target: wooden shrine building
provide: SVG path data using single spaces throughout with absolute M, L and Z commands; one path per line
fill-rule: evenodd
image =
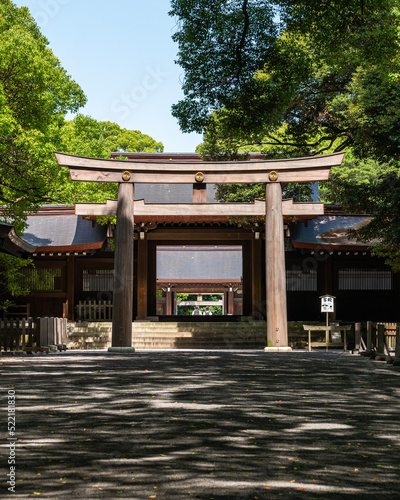
M 8 224 L 0 223 L 0 252 L 16 257 L 21 258 L 27 258 L 31 256 L 34 252 L 36 248 L 35 246 L 31 245 L 17 235 L 15 231 L 14 226 Z
M 137 297 L 138 273 L 137 266 L 141 232 L 145 232 L 148 251 L 147 268 L 147 318 L 158 318 L 162 321 L 169 319 L 176 292 L 189 293 L 227 293 L 232 288 L 230 299 L 235 305 L 235 309 L 226 311 L 232 321 L 237 320 L 239 315 L 265 320 L 265 283 L 263 279 L 265 267 L 261 258 L 265 244 L 263 223 L 236 228 L 225 220 L 204 222 L 200 217 L 196 221 L 170 222 L 166 216 L 160 216 L 149 223 L 141 222 L 139 216 L 135 229 L 134 288 Z M 344 214 L 337 206 L 325 206 L 325 215 L 314 219 L 297 222 L 286 221 L 285 238 L 286 280 L 288 321 L 315 321 L 324 319 L 319 312 L 319 295 L 330 294 L 337 297 L 337 318 L 344 321 L 399 321 L 398 304 L 400 300 L 399 275 L 385 265 L 383 259 L 371 256 L 370 246 L 347 239 L 346 230 L 365 222 L 366 216 Z M 68 316 L 72 321 L 85 319 L 76 307 L 80 301 L 112 301 L 114 253 L 109 242 L 113 235 L 113 228 L 100 225 L 76 213 L 75 207 L 47 205 L 41 208 L 38 213 L 28 216 L 28 227 L 21 240 L 29 244 L 29 255 L 33 257 L 35 268 L 25 270 L 25 282 L 32 290 L 29 296 L 15 298 L 20 304 L 29 302 L 33 316 L 59 316 L 63 314 L 63 305 L 68 301 Z M 232 247 L 214 245 L 205 240 L 194 240 L 202 254 L 231 248 L 231 253 L 240 249 L 242 266 L 239 279 L 209 279 L 208 275 L 199 277 L 182 278 L 160 275 L 158 256 L 162 253 L 169 254 L 173 248 L 178 254 L 183 248 L 191 250 L 188 241 L 162 239 L 161 235 L 173 230 L 188 234 L 214 232 L 222 235 L 236 230 L 243 240 L 237 239 Z M 251 271 L 253 267 L 260 284 L 260 315 L 253 308 L 253 281 Z M 253 262 L 252 246 L 258 245 L 259 263 Z M 137 320 L 137 301 L 134 299 L 133 318 Z M 109 313 L 101 319 L 112 319 Z M 164 309 L 169 301 L 170 311 Z
M 81 215 L 117 215 L 115 244 L 112 347 L 130 347 L 132 335 L 134 240 L 134 226 L 135 214 L 154 215 L 161 213 L 178 217 L 182 215 L 241 216 L 265 217 L 265 258 L 266 282 L 266 312 L 268 348 L 282 350 L 288 347 L 284 237 L 282 217 L 290 215 L 320 215 L 324 212 L 322 204 L 295 204 L 290 200 L 282 200 L 282 183 L 320 181 L 327 180 L 332 166 L 341 164 L 345 153 L 339 153 L 317 157 L 277 160 L 252 159 L 240 162 L 217 162 L 199 161 L 198 157 L 190 158 L 159 156 L 155 159 L 143 159 L 132 153 L 127 154 L 128 160 L 113 159 L 107 160 L 55 153 L 59 165 L 69 167 L 71 180 L 91 182 L 118 182 L 118 200 L 99 207 L 85 205 L 80 207 Z M 148 206 L 134 199 L 134 185 L 149 184 L 191 184 L 193 188 L 193 204 L 177 203 L 169 207 L 158 205 Z M 265 201 L 251 204 L 206 204 L 206 184 L 233 184 L 263 183 L 265 187 Z M 138 318 L 144 315 L 148 306 L 141 301 L 147 301 L 147 289 L 143 288 L 138 294 Z M 140 252 L 138 270 L 147 268 Z M 147 287 L 147 275 L 141 280 L 138 274 L 138 281 Z M 142 252 L 148 257 L 147 251 Z
M 263 200 L 252 204 L 215 204 L 212 185 L 194 179 L 197 173 L 207 174 L 208 163 L 200 162 L 197 155 L 131 154 L 132 160 L 123 162 L 122 171 L 110 167 L 121 163 L 117 160 L 85 159 L 63 155 L 66 163 L 83 162 L 85 167 L 76 170 L 85 171 L 86 163 L 101 161 L 101 176 L 106 178 L 119 176 L 128 171 L 133 178 L 138 168 L 140 172 L 156 165 L 160 167 L 158 183 L 146 177 L 135 183 L 135 195 L 128 213 L 134 216 L 132 269 L 131 278 L 132 292 L 131 311 L 123 313 L 128 322 L 157 319 L 164 322 L 175 318 L 177 293 L 209 294 L 218 293 L 222 295 L 224 316 L 202 317 L 201 321 L 236 321 L 243 317 L 265 322 L 268 316 L 267 285 L 268 228 L 265 224 L 266 204 Z M 345 321 L 398 321 L 397 307 L 400 297 L 399 276 L 391 271 L 382 260 L 371 256 L 369 245 L 347 239 L 346 230 L 365 222 L 366 216 L 344 214 L 339 208 L 320 204 L 294 204 L 288 199 L 279 204 L 282 211 L 275 229 L 281 236 L 284 269 L 280 274 L 286 306 L 288 321 L 314 321 L 323 319 L 319 311 L 319 296 L 328 293 L 337 296 L 337 319 Z M 114 251 L 110 241 L 115 237 L 115 227 L 98 225 L 95 214 L 116 214 L 117 202 L 110 201 L 105 205 L 50 206 L 42 207 L 39 212 L 28 217 L 28 227 L 23 238 L 34 250 L 35 269 L 26 270 L 26 279 L 32 291 L 30 296 L 17 299 L 22 303 L 29 302 L 32 316 L 60 316 L 64 313 L 72 320 L 84 319 L 78 306 L 80 301 L 110 301 L 114 308 L 118 283 L 114 281 Z M 277 186 L 276 181 L 267 182 L 272 171 L 280 174 L 276 163 L 261 161 L 261 157 L 253 154 L 249 164 L 253 181 L 260 181 Z M 191 170 L 190 179 L 185 177 L 185 183 L 163 184 L 163 172 L 171 172 L 171 165 Z M 250 216 L 252 221 L 240 227 L 229 222 L 233 211 L 236 216 Z M 207 262 L 207 272 L 197 272 L 196 258 Z M 224 165 L 220 175 L 231 175 L 230 165 Z M 324 161 L 341 161 L 340 156 L 328 157 Z M 323 165 L 324 175 L 329 173 L 330 165 Z M 308 165 L 299 169 L 304 176 Z M 112 319 L 109 311 L 102 319 Z M 299 160 L 289 160 L 289 167 Z M 185 317 L 188 322 L 199 318 Z M 288 341 L 280 336 L 281 345 Z M 309 180 L 316 176 L 307 174 Z

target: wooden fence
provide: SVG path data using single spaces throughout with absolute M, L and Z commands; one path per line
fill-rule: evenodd
M 38 318 L 37 320 L 39 324 L 39 340 L 40 346 L 44 346 L 57 345 L 65 344 L 67 340 L 67 322 L 68 322 L 66 318 L 46 318 Z
M 25 318 L 30 318 L 30 304 L 28 303 L 29 304 L 12 305 L 8 306 L 7 310 L 2 315 L 4 320 L 9 319 L 19 319 L 21 320 Z
M 36 345 L 37 341 L 37 325 L 32 318 L 27 319 L 8 319 L 0 321 L 0 351 L 11 351 L 24 350 L 25 347 L 31 345 Z
M 364 351 L 368 353 L 375 351 L 383 354 L 385 351 L 388 355 L 399 350 L 400 334 L 400 324 L 396 323 L 379 323 L 367 322 L 365 329 L 361 323 L 355 323 L 355 351 L 360 352 Z
M 86 300 L 88 301 L 79 301 L 76 307 L 76 319 L 79 320 L 90 321 L 94 321 L 103 320 L 108 321 L 112 320 L 112 314 L 113 306 L 111 300 L 105 301 Z
M 50 346 L 62 346 L 66 344 L 67 338 L 67 318 L 30 318 L 28 319 L 9 319 L 0 321 L 0 351 L 23 351 L 46 350 Z
M 376 335 L 378 335 L 378 325 L 383 324 L 384 328 L 384 337 L 387 348 L 391 351 L 394 351 L 396 346 L 396 331 L 397 323 L 377 323 L 376 326 Z

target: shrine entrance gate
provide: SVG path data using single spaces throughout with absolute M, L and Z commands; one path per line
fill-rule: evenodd
M 290 200 L 282 200 L 282 183 L 323 181 L 328 180 L 331 167 L 341 165 L 345 153 L 341 152 L 322 156 L 276 160 L 258 160 L 227 162 L 191 161 L 179 161 L 176 154 L 170 159 L 164 154 L 160 154 L 161 159 L 141 160 L 104 159 L 75 156 L 56 152 L 55 155 L 59 165 L 69 167 L 71 180 L 87 182 L 118 182 L 118 201 L 110 201 L 105 204 L 82 204 L 77 207 L 77 213 L 83 215 L 117 215 L 114 267 L 114 293 L 112 347 L 131 347 L 132 339 L 134 215 L 140 213 L 148 215 L 166 214 L 187 215 L 265 216 L 265 256 L 266 278 L 267 350 L 288 350 L 286 299 L 286 284 L 283 216 L 323 215 L 324 208 L 322 203 L 294 203 Z M 155 184 L 193 184 L 193 203 L 159 204 L 145 204 L 143 200 L 134 200 L 134 183 Z M 265 187 L 265 201 L 258 200 L 254 203 L 206 203 L 205 188 L 208 183 L 215 184 L 244 184 L 263 183 Z M 132 158 L 135 154 L 123 153 Z

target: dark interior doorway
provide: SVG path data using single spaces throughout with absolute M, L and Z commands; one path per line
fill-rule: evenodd
M 156 315 L 166 321 L 176 319 L 180 321 L 219 321 L 241 316 L 243 311 L 243 250 L 242 245 L 207 245 L 203 244 L 167 245 L 156 246 Z

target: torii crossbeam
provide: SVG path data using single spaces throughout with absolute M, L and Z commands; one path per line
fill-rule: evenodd
M 333 154 L 313 157 L 276 160 L 257 160 L 230 162 L 209 162 L 164 160 L 139 160 L 103 159 L 82 157 L 55 152 L 59 166 L 68 166 L 72 180 L 90 182 L 115 182 L 119 184 L 118 203 L 110 202 L 106 205 L 78 205 L 78 213 L 85 215 L 97 215 L 102 210 L 109 215 L 117 213 L 116 243 L 114 268 L 115 278 L 112 347 L 130 347 L 132 342 L 133 266 L 133 237 L 135 209 L 150 215 L 161 209 L 161 205 L 147 205 L 140 200 L 134 201 L 134 183 L 183 184 L 203 184 L 264 183 L 266 191 L 265 201 L 248 204 L 239 209 L 236 204 L 196 204 L 186 205 L 176 204 L 168 210 L 187 214 L 188 209 L 194 215 L 208 213 L 219 215 L 259 215 L 261 202 L 265 216 L 267 312 L 267 333 L 268 345 L 265 349 L 288 350 L 286 299 L 286 282 L 283 226 L 283 215 L 295 215 L 297 210 L 303 215 L 323 215 L 322 204 L 294 204 L 282 199 L 281 183 L 294 182 L 308 182 L 328 180 L 331 167 L 342 164 L 345 153 L 341 152 Z
M 265 200 L 257 200 L 253 203 L 169 203 L 162 204 L 147 203 L 143 200 L 134 200 L 134 212 L 135 216 L 204 216 L 258 217 L 265 216 Z M 324 203 L 293 203 L 293 199 L 286 199 L 282 201 L 282 216 L 318 216 L 324 214 Z M 107 203 L 76 203 L 75 213 L 78 215 L 113 216 L 117 215 L 118 200 L 107 200 Z

